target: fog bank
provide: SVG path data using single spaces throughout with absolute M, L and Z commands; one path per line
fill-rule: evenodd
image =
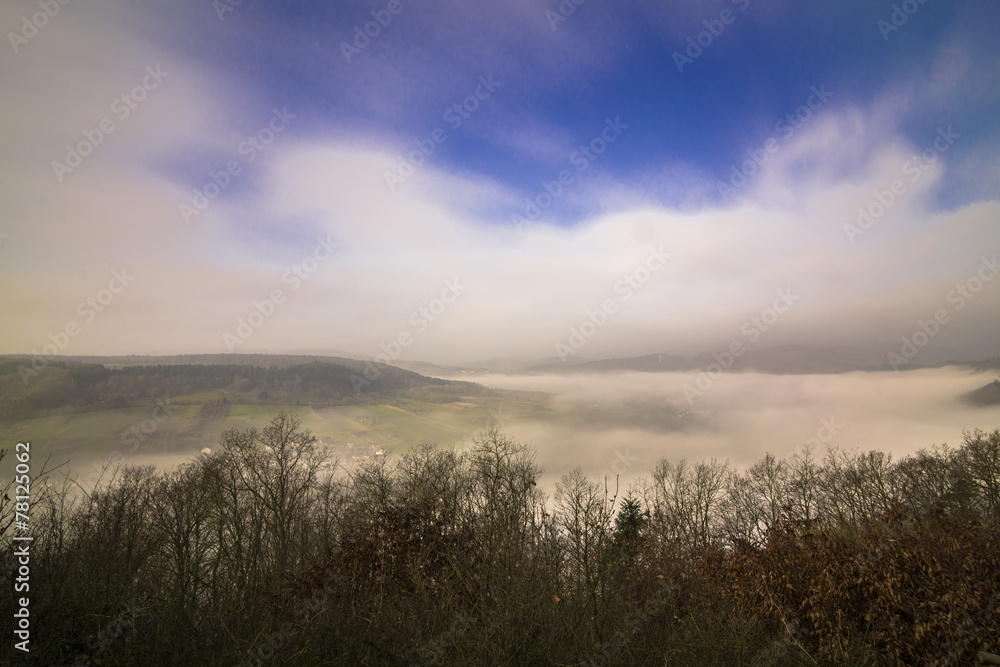
M 979 408 L 964 404 L 959 397 L 996 379 L 996 373 L 976 373 L 954 367 L 903 372 L 859 372 L 831 375 L 771 375 L 752 373 L 726 374 L 716 380 L 709 389 L 689 402 L 683 391 L 684 384 L 694 385 L 697 373 L 633 373 L 555 376 L 478 375 L 476 381 L 489 387 L 550 392 L 554 419 L 543 421 L 504 420 L 502 430 L 534 446 L 548 484 L 578 465 L 593 479 L 619 472 L 625 483 L 647 473 L 659 458 L 696 460 L 716 457 L 742 467 L 752 464 L 769 452 L 785 458 L 811 439 L 824 450 L 827 444 L 841 449 L 884 450 L 899 458 L 935 444 L 959 445 L 963 429 L 1000 427 L 1000 411 L 995 407 Z

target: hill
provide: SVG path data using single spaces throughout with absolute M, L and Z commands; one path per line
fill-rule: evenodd
M 262 355 L 194 355 L 165 357 L 62 357 L 26 374 L 31 360 L 11 357 L 0 358 L 0 432 L 6 441 L 31 441 L 39 461 L 53 455 L 56 464 L 68 461 L 73 472 L 84 477 L 115 456 L 167 466 L 190 459 L 206 447 L 213 448 L 228 429 L 262 427 L 279 412 L 291 413 L 345 461 L 361 461 L 382 450 L 405 451 L 424 442 L 459 443 L 502 418 L 546 415 L 546 398 L 533 392 L 491 390 L 474 383 L 431 378 L 393 366 L 349 359 Z
M 964 402 L 974 405 L 983 407 L 988 406 L 1000 405 L 1000 376 L 998 379 L 978 389 L 972 391 L 960 397 Z
M 631 371 L 650 372 L 680 372 L 704 369 L 713 364 L 728 362 L 727 372 L 751 371 L 772 374 L 827 374 L 857 371 L 878 371 L 893 370 L 884 352 L 843 346 L 807 345 L 783 345 L 769 348 L 747 350 L 730 361 L 725 354 L 711 355 L 685 356 L 669 354 L 657 354 L 583 362 L 570 359 L 565 363 L 553 361 L 531 366 L 521 371 L 525 373 L 544 373 L 559 374 Z M 1000 368 L 1000 359 L 991 359 L 973 363 L 964 363 L 943 361 L 921 362 L 918 358 L 917 363 L 906 365 L 903 369 L 934 368 L 950 365 L 966 366 L 978 370 Z
M 435 403 L 445 403 L 485 391 L 481 386 L 471 383 L 431 378 L 388 365 L 340 358 L 319 359 L 285 356 L 257 355 L 193 355 L 172 357 L 81 357 L 60 359 L 30 372 L 30 360 L 9 357 L 0 364 L 0 419 L 23 419 L 48 411 L 58 411 L 70 408 L 95 410 L 124 407 L 165 397 L 200 397 L 204 399 L 263 405 L 306 405 L 321 406 L 366 404 L 404 397 Z

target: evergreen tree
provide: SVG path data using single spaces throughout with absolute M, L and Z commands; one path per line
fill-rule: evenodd
M 645 519 L 642 513 L 640 502 L 630 494 L 624 501 L 615 520 L 615 524 L 612 536 L 613 543 L 616 550 L 630 558 L 634 558 L 643 541 L 642 529 Z

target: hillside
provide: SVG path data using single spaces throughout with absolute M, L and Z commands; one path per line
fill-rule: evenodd
M 990 406 L 1000 405 L 1000 377 L 998 379 L 980 388 L 970 392 L 960 397 L 964 401 L 969 404 L 983 407 Z
M 434 403 L 447 403 L 460 397 L 481 394 L 485 389 L 472 383 L 428 378 L 413 372 L 387 365 L 339 358 L 317 359 L 283 356 L 255 355 L 194 355 L 173 357 L 111 357 L 67 358 L 26 373 L 26 360 L 9 358 L 0 364 L 0 419 L 22 419 L 46 412 L 71 408 L 97 410 L 124 407 L 166 397 L 187 397 L 262 405 L 306 405 L 321 406 L 366 404 L 392 398 L 406 397 Z
M 198 355 L 170 357 L 85 357 L 58 359 L 21 379 L 25 359 L 0 359 L 0 431 L 6 441 L 30 440 L 40 461 L 52 455 L 55 464 L 69 462 L 73 471 L 87 479 L 96 465 L 117 455 L 167 466 L 191 458 L 207 447 L 214 448 L 227 429 L 261 427 L 281 411 L 292 414 L 345 461 L 363 460 L 382 450 L 405 451 L 423 442 L 458 443 L 495 421 L 494 415 L 531 418 L 546 414 L 547 398 L 533 392 L 491 390 L 474 383 L 430 378 L 392 366 L 339 358 L 314 359 L 290 356 L 252 355 Z
M 846 346 L 806 345 L 784 345 L 761 349 L 749 349 L 729 361 L 725 354 L 689 356 L 666 354 L 654 354 L 632 357 L 579 362 L 570 358 L 566 363 L 554 361 L 534 365 L 524 369 L 524 373 L 552 373 L 559 374 L 631 371 L 650 372 L 680 372 L 698 370 L 722 362 L 728 363 L 726 370 L 730 372 L 750 371 L 773 374 L 826 374 L 859 371 L 876 371 L 893 370 L 885 353 Z M 959 363 L 943 361 L 925 361 L 916 358 L 915 363 L 908 365 L 904 369 L 933 368 L 949 365 L 967 366 L 977 370 L 1000 368 L 1000 359 L 991 359 L 973 363 Z

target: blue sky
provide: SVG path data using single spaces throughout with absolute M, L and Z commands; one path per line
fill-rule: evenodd
M 426 1 L 225 3 L 202 2 L 66 4 L 48 18 L 39 2 L 7 2 L 0 14 L 7 42 L 0 66 L 5 124 L 1 165 L 8 212 L 0 226 L 0 304 L 10 324 L 0 338 L 2 352 L 108 353 L 342 351 L 373 355 L 401 335 L 413 337 L 398 357 L 460 363 L 496 356 L 555 357 L 587 320 L 593 330 L 571 354 L 592 357 L 659 352 L 712 352 L 743 338 L 743 324 L 766 309 L 780 288 L 802 296 L 758 342 L 762 346 L 799 342 L 845 343 L 893 353 L 942 307 L 950 317 L 928 345 L 965 358 L 1000 354 L 994 333 L 1000 323 L 1000 280 L 990 281 L 1000 222 L 1000 49 L 995 38 L 1000 6 L 990 2 L 709 2 L 497 2 L 486 4 Z M 123 266 L 137 275 L 89 321 L 81 312 Z M 672 256 L 626 297 L 616 286 L 647 263 L 651 247 Z M 431 322 L 415 314 L 439 298 L 450 279 L 468 287 Z M 90 139 L 102 140 L 70 170 L 67 152 Z M 948 296 L 979 274 L 981 285 L 969 298 Z M 81 328 L 63 347 L 52 341 L 72 322 Z M 615 306 L 600 326 L 592 323 L 609 298 Z M 861 230 L 858 209 L 878 214 Z
M 373 12 L 385 12 L 387 3 L 359 3 L 352 7 L 279 4 L 265 9 L 246 4 L 224 13 L 221 23 L 184 24 L 177 35 L 163 37 L 159 20 L 139 28 L 164 49 L 183 52 L 266 107 L 276 97 L 299 112 L 298 137 L 368 136 L 404 146 L 445 124 L 441 113 L 473 92 L 479 76 L 492 75 L 503 86 L 453 133 L 432 159 L 436 167 L 486 175 L 530 195 L 561 166 L 576 147 L 589 141 L 606 116 L 620 117 L 630 126 L 629 136 L 599 161 L 601 170 L 622 179 L 637 179 L 676 163 L 723 181 L 734 161 L 775 133 L 775 123 L 805 103 L 812 86 L 824 86 L 833 93 L 829 109 L 876 104 L 888 95 L 914 95 L 920 102 L 894 119 L 900 136 L 920 145 L 937 125 L 959 125 L 969 141 L 955 151 L 967 155 L 984 142 L 997 142 L 994 118 L 1000 99 L 993 32 L 1000 14 L 996 4 L 927 2 L 901 26 L 892 25 L 892 3 L 823 3 L 802 8 L 786 3 L 583 3 L 557 23 L 545 12 L 559 12 L 558 3 L 503 3 L 487 8 L 409 0 L 372 39 L 358 42 L 354 29 L 375 26 Z M 706 31 L 705 21 L 718 25 L 721 11 L 729 11 L 732 19 L 695 60 L 678 71 L 673 53 L 686 55 L 687 39 Z M 957 205 L 993 194 L 996 182 L 951 183 L 942 194 L 942 205 Z M 232 121 L 254 130 L 254 115 Z M 717 203 L 711 192 L 699 205 Z M 650 195 L 662 194 L 650 183 Z

